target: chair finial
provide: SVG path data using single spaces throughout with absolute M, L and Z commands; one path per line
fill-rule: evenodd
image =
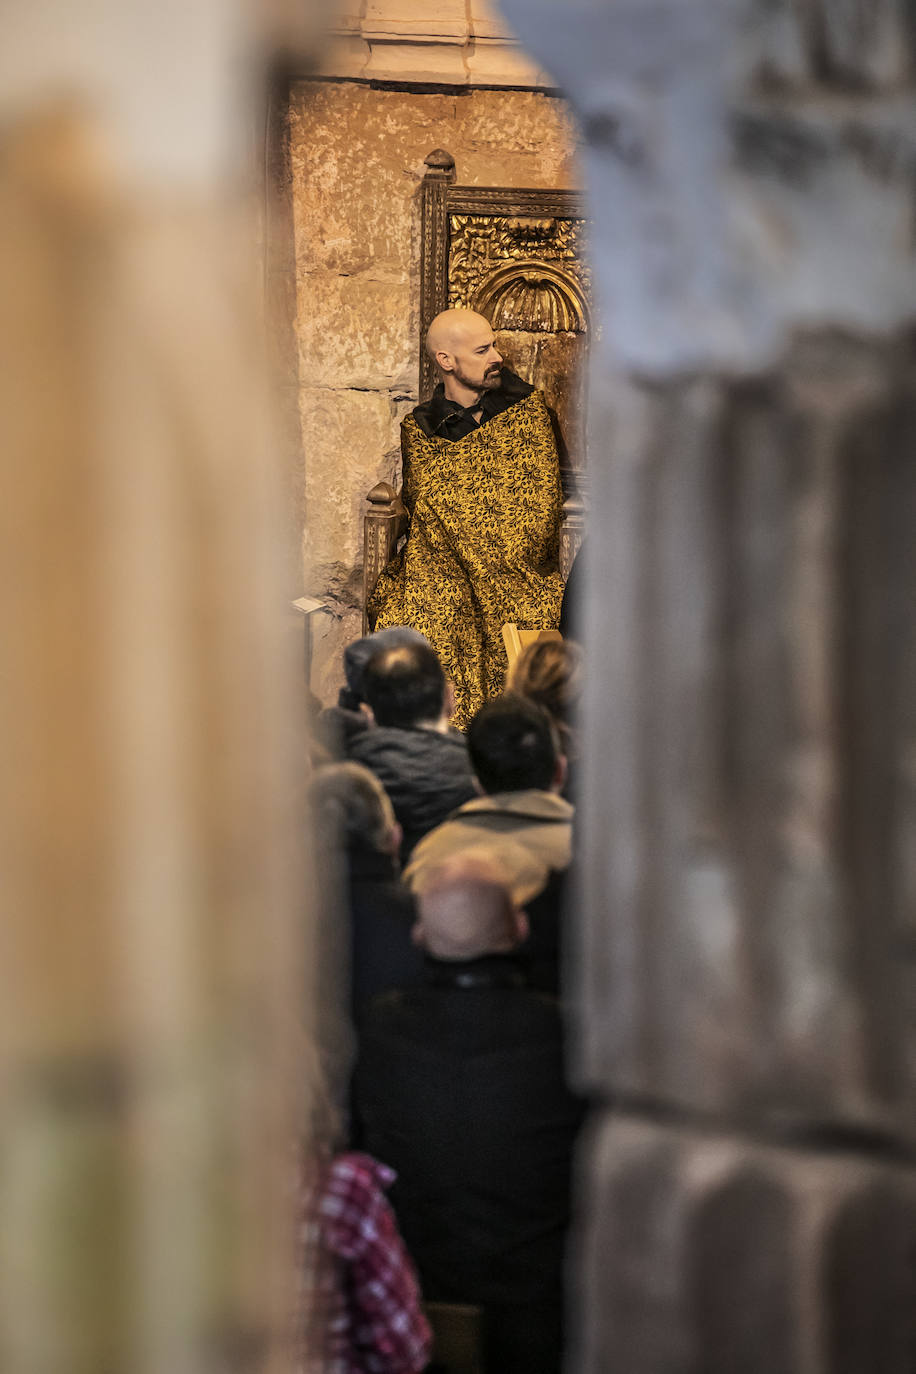
M 424 160 L 427 169 L 426 178 L 446 180 L 453 183 L 456 176 L 456 165 L 454 157 L 446 150 L 439 148 L 430 152 Z

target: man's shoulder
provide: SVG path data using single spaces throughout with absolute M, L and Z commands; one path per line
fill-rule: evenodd
M 419 870 L 432 863 L 438 863 L 467 847 L 468 841 L 467 828 L 454 818 L 463 806 L 421 838 L 416 846 L 404 873 L 404 881 L 410 886 Z
M 387 760 L 393 762 L 400 760 L 443 759 L 453 766 L 468 759 L 467 746 L 464 736 L 457 732 L 444 732 L 418 727 L 371 726 L 352 742 L 350 758 L 371 765 L 370 761 Z
M 574 805 L 558 794 L 549 790 L 532 788 L 521 790 L 489 794 L 471 799 L 461 809 L 461 816 L 473 818 L 494 817 L 511 817 L 522 823 L 527 822 L 534 824 L 572 824 L 575 813 Z

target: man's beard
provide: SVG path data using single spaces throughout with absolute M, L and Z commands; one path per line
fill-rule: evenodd
M 481 393 L 485 391 L 497 389 L 501 384 L 501 365 L 492 369 L 488 369 L 482 380 L 472 379 L 456 365 L 453 370 L 453 375 L 457 381 L 467 388 Z

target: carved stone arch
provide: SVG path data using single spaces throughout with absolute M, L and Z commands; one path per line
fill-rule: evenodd
M 589 312 L 584 293 L 571 275 L 553 266 L 531 259 L 512 263 L 501 268 L 483 281 L 473 300 L 473 307 L 489 320 L 494 330 L 516 330 L 551 333 L 587 333 L 589 328 Z

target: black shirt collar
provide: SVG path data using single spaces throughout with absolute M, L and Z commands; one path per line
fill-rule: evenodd
M 481 424 L 528 396 L 535 389 L 504 366 L 501 371 L 501 387 L 483 392 L 481 399 L 466 408 L 446 397 L 443 382 L 437 385 L 430 400 L 414 408 L 414 417 L 423 432 L 432 437 L 456 438 L 472 431 L 478 425 L 471 417 L 476 411 L 481 410 Z

